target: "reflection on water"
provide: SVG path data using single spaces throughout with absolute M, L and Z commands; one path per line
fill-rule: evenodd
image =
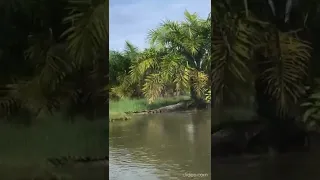
M 205 180 L 210 179 L 210 126 L 210 112 L 191 112 L 175 113 L 141 116 L 126 122 L 114 123 L 110 125 L 110 134 L 109 141 L 110 145 L 109 152 L 110 160 L 109 175 L 111 180 L 164 180 L 174 179 L 180 180 L 188 179 L 183 175 L 187 173 L 198 174 L 207 174 L 207 177 L 195 178 Z
M 102 165 L 93 165 L 89 164 L 77 166 L 77 165 L 64 166 L 57 168 L 47 162 L 47 158 L 66 156 L 87 157 L 85 156 L 100 157 L 107 156 L 108 146 L 106 139 L 109 121 L 103 119 L 91 122 L 77 119 L 75 123 L 68 123 L 54 117 L 49 118 L 38 122 L 29 127 L 10 124 L 0 123 L 0 179 L 8 180 L 29 179 L 50 179 L 49 177 L 57 176 L 71 180 L 102 180 L 106 179 L 108 171 L 106 166 Z
M 248 180 L 282 180 L 286 179 L 295 180 L 314 180 L 320 178 L 320 172 L 319 168 L 320 162 L 320 152 L 319 139 L 314 139 L 311 148 L 310 152 L 302 153 L 289 153 L 284 155 L 280 155 L 273 157 L 267 155 L 261 156 L 257 156 L 233 157 L 222 159 L 212 159 L 212 179 L 219 180 L 230 180 L 242 178 Z

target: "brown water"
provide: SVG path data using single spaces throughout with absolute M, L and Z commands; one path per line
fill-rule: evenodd
M 110 162 L 109 179 L 114 180 L 177 180 L 196 179 L 207 180 L 211 179 L 210 174 L 210 147 L 211 137 L 210 114 L 209 110 L 204 112 L 189 112 L 139 116 L 127 122 L 115 123 L 110 124 L 109 149 Z
M 219 180 L 232 180 L 236 179 L 257 180 L 314 180 L 320 178 L 320 152 L 319 137 L 311 138 L 311 148 L 310 152 L 298 153 L 290 153 L 282 155 L 278 155 L 271 157 L 270 155 L 254 156 L 248 156 L 223 158 L 217 159 L 217 158 L 212 160 L 212 179 Z
M 92 122 L 80 120 L 73 124 L 62 121 L 58 119 L 51 119 L 34 124 L 30 127 L 25 127 L 8 124 L 0 123 L 0 180 L 12 180 L 31 179 L 37 177 L 43 177 L 44 180 L 50 177 L 62 177 L 62 180 L 66 179 L 71 180 L 103 180 L 107 179 L 108 169 L 105 165 L 94 165 L 88 164 L 81 166 L 76 165 L 64 166 L 60 168 L 55 168 L 45 160 L 48 158 L 66 156 L 85 156 L 102 157 L 108 155 L 108 144 L 107 140 L 108 120 L 104 119 Z

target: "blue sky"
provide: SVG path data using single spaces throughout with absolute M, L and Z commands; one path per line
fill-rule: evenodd
M 162 21 L 167 19 L 172 20 L 184 20 L 184 11 L 187 10 L 191 13 L 196 12 L 200 17 L 205 18 L 207 17 L 211 9 L 210 5 L 212 0 L 109 0 L 110 7 L 109 14 L 110 12 L 109 23 L 110 32 L 109 41 L 109 45 L 110 49 L 115 50 L 123 50 L 126 39 L 141 49 L 148 47 L 148 42 L 147 44 L 146 38 L 148 31 L 157 27 Z

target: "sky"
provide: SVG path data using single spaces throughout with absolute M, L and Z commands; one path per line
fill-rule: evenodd
M 124 49 L 125 42 L 126 40 L 130 42 L 136 46 L 141 50 L 149 46 L 146 37 L 149 30 L 153 29 L 160 25 L 161 22 L 165 20 L 184 20 L 184 11 L 187 10 L 191 13 L 196 13 L 202 18 L 207 18 L 207 17 L 211 10 L 211 0 L 109 0 L 109 16 L 109 32 L 110 30 L 109 39 L 109 48 L 112 50 L 118 50 L 120 51 Z

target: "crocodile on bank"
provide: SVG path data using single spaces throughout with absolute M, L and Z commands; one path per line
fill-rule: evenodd
M 122 121 L 126 121 L 130 119 L 130 117 L 119 117 L 117 118 L 109 118 L 109 122 L 111 122 L 121 120 Z
M 166 106 L 156 109 L 140 111 L 126 112 L 126 114 L 150 114 L 163 113 L 168 112 L 181 111 L 190 109 L 194 108 L 198 108 L 194 106 L 194 102 L 190 100 L 188 100 L 186 101 L 180 102 L 176 104 Z
M 81 156 L 61 156 L 63 157 L 55 158 L 48 158 L 47 161 L 55 167 L 60 167 L 68 165 L 91 165 L 108 166 L 109 164 L 109 157 L 107 156 L 103 157 L 99 157 Z

